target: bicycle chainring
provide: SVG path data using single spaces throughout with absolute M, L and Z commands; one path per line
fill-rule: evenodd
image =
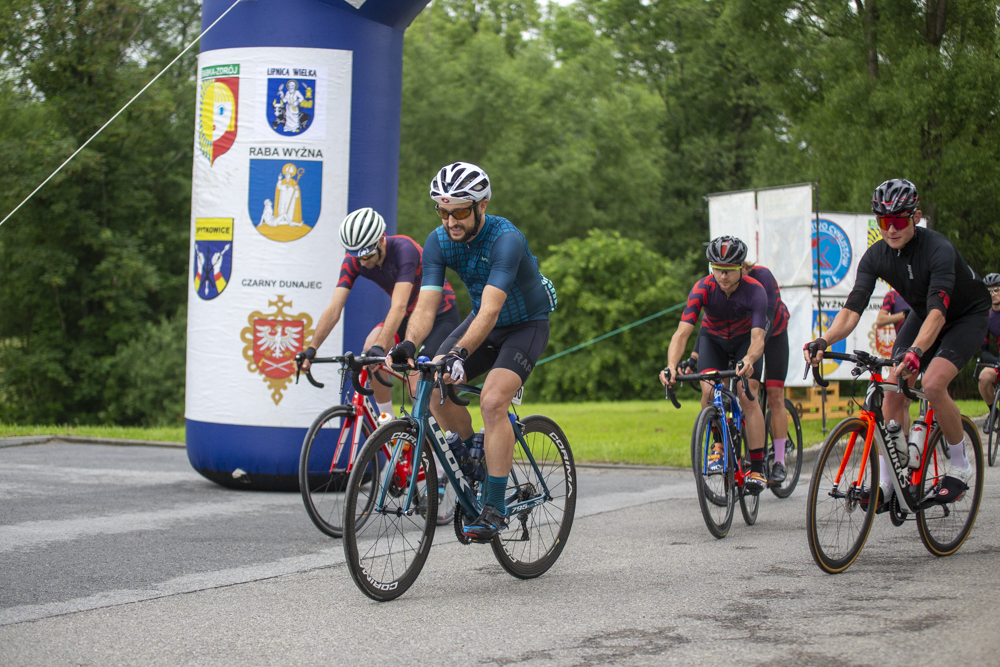
M 463 509 L 460 502 L 456 500 L 456 509 L 455 507 L 453 526 L 454 524 L 455 533 L 459 543 L 466 545 L 471 544 L 472 540 L 463 533 L 466 521 L 466 514 Z
M 907 519 L 907 513 L 902 510 L 898 497 L 894 492 L 890 501 L 889 511 L 890 519 L 893 525 L 897 527 L 901 526 Z

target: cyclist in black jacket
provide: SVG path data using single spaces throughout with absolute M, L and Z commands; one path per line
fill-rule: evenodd
M 991 309 L 989 313 L 988 330 L 981 346 L 980 360 L 984 362 L 994 364 L 994 368 L 983 368 L 978 376 L 979 388 L 980 393 L 989 409 L 991 409 L 995 398 L 995 385 L 997 381 L 997 366 L 1000 366 L 1000 358 L 990 352 L 990 335 L 994 337 L 1000 347 L 1000 273 L 990 273 L 985 278 L 984 282 L 989 290 L 991 301 Z M 994 426 L 993 421 L 994 415 L 989 413 L 983 427 L 984 433 L 989 433 Z
M 957 501 L 967 489 L 966 474 L 969 469 L 959 408 L 948 394 L 948 387 L 960 370 L 975 356 L 986 333 L 990 300 L 983 278 L 973 272 L 951 243 L 942 234 L 916 226 L 921 218 L 917 188 L 906 179 L 892 179 L 881 184 L 873 194 L 872 208 L 881 229 L 882 239 L 870 247 L 859 264 L 855 286 L 845 304 L 824 336 L 806 345 L 804 351 L 807 362 L 817 366 L 827 346 L 847 337 L 857 325 L 879 277 L 895 289 L 912 308 L 897 336 L 892 357 L 900 362 L 888 375 L 887 381 L 894 382 L 898 372 L 913 385 L 918 372 L 923 371 L 922 387 L 934 407 L 937 420 L 951 449 L 951 467 L 938 492 L 942 500 Z M 886 419 L 903 424 L 904 395 L 887 391 L 882 412 Z M 883 502 L 889 499 L 891 473 L 888 465 L 881 465 Z

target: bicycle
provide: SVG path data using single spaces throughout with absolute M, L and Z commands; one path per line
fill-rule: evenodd
M 367 366 L 361 365 L 357 384 L 346 396 L 343 391 L 345 376 L 349 368 L 364 363 L 364 358 L 358 358 L 349 352 L 342 356 L 314 358 L 312 364 L 336 363 L 341 365 L 342 380 L 341 395 L 345 396 L 345 403 L 328 408 L 317 417 L 306 433 L 300 453 L 299 472 L 299 487 L 307 514 L 318 529 L 330 537 L 341 538 L 343 530 L 343 514 L 347 480 L 355 462 L 359 448 L 377 428 L 379 421 L 377 409 L 368 398 L 373 392 L 368 385 L 371 376 L 384 385 L 391 387 L 393 382 L 382 377 L 379 371 L 370 374 Z M 454 510 L 453 503 L 444 503 L 437 519 L 441 526 L 451 522 Z M 313 386 L 324 388 L 324 384 L 315 380 L 310 369 L 306 371 L 306 378 Z M 390 376 L 404 381 L 403 375 L 382 367 Z M 299 370 L 303 360 L 297 358 Z
M 983 363 L 978 361 L 974 370 L 974 377 L 978 377 L 978 373 L 980 369 L 992 368 L 997 371 L 997 376 L 994 382 L 994 389 L 995 395 L 993 403 L 987 415 L 985 424 L 990 426 L 988 431 L 983 430 L 987 436 L 987 447 L 988 463 L 990 467 L 994 466 L 1000 446 L 1000 435 L 998 427 L 1000 420 L 1000 366 L 993 364 Z
M 737 377 L 738 370 L 714 371 L 678 375 L 675 382 L 711 382 L 713 386 L 712 404 L 703 409 L 696 420 L 692 434 L 691 449 L 692 465 L 700 507 L 709 532 L 716 538 L 725 538 L 731 526 L 737 496 L 744 522 L 749 525 L 756 523 L 759 507 L 759 493 L 751 493 L 745 489 L 745 478 L 749 473 L 749 460 L 742 455 L 744 421 L 738 398 L 732 388 L 722 387 L 723 380 Z M 722 472 L 707 473 L 707 459 L 715 440 L 720 435 L 723 443 Z M 666 397 L 676 408 L 680 408 L 673 386 L 666 384 Z M 746 377 L 740 377 L 745 394 L 750 400 L 754 400 Z M 664 369 L 668 382 L 672 373 L 668 368 Z
M 453 520 L 457 539 L 465 545 L 472 541 L 462 533 L 465 525 L 478 517 L 485 500 L 486 485 L 477 482 L 463 472 L 439 425 L 429 411 L 434 386 L 440 390 L 442 403 L 446 398 L 462 406 L 469 403 L 456 392 L 479 394 L 479 388 L 466 385 L 446 385 L 443 380 L 444 363 L 419 360 L 414 366 L 419 375 L 412 414 L 379 426 L 362 447 L 348 480 L 344 516 L 344 550 L 350 574 L 362 593 L 382 602 L 399 597 L 414 583 L 427 558 L 437 523 L 426 519 L 437 511 L 438 494 L 428 492 L 427 479 L 436 479 L 436 460 L 445 461 L 444 473 L 457 498 Z M 490 541 L 494 556 L 507 573 L 524 580 L 542 575 L 556 562 L 568 539 L 575 512 L 576 494 L 575 464 L 567 438 L 555 422 L 539 414 L 521 418 L 512 410 L 508 415 L 516 439 L 513 465 L 508 481 L 506 504 L 510 525 Z M 412 461 L 406 476 L 390 475 L 400 460 Z M 358 390 L 357 360 L 351 378 Z M 409 371 L 408 365 L 392 365 L 394 371 Z M 383 468 L 380 458 L 389 462 Z
M 768 409 L 768 403 L 766 387 L 766 362 L 761 382 L 760 402 L 765 421 L 765 475 L 769 481 L 768 486 L 773 494 L 780 499 L 790 497 L 796 486 L 801 473 L 803 450 L 802 428 L 799 414 L 790 399 L 784 397 L 784 406 L 788 417 L 787 440 L 785 444 L 785 457 L 786 477 L 784 481 L 779 484 L 772 483 L 772 468 L 775 458 L 775 451 L 772 434 L 771 419 L 771 413 Z
M 968 459 L 976 479 L 956 502 L 944 503 L 936 497 L 937 485 L 950 468 L 950 451 L 924 394 L 910 389 L 901 376 L 896 384 L 883 381 L 880 370 L 897 362 L 876 357 L 862 351 L 846 354 L 826 351 L 823 358 L 852 362 L 854 378 L 870 372 L 865 402 L 858 416 L 843 420 L 834 428 L 821 448 L 810 485 L 807 506 L 807 532 L 810 551 L 818 567 L 831 574 L 843 572 L 856 560 L 868 537 L 878 505 L 879 453 L 893 468 L 892 481 L 895 493 L 888 508 L 893 525 L 900 526 L 914 514 L 921 539 L 928 550 L 937 557 L 955 553 L 965 541 L 976 519 L 983 489 L 982 449 L 975 425 L 962 414 Z M 900 391 L 910 399 L 922 401 L 920 419 L 927 423 L 928 433 L 918 468 L 908 468 L 908 458 L 888 443 L 887 429 L 881 409 L 885 389 Z M 821 386 L 829 386 L 817 367 L 812 367 L 815 381 Z

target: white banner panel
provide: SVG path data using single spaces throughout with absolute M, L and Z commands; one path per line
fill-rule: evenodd
M 816 303 L 811 289 L 807 287 L 781 288 L 781 297 L 789 310 L 790 316 L 788 326 L 789 348 L 789 362 L 785 385 L 794 387 L 813 386 L 811 375 L 806 381 L 802 379 L 805 364 L 801 351 L 804 345 L 814 339 L 810 325 L 810 318 Z
M 757 204 L 760 227 L 759 262 L 770 269 L 780 287 L 793 286 L 805 287 L 812 284 L 812 262 L 810 258 L 812 243 L 811 231 L 813 218 L 812 185 L 763 190 L 757 191 Z
M 343 250 L 339 240 L 339 224 L 347 212 L 352 71 L 352 52 L 342 50 L 295 48 L 238 48 L 207 51 L 199 56 L 198 119 L 196 124 L 188 308 L 186 418 L 202 422 L 255 426 L 308 427 L 320 410 L 339 401 L 339 382 L 330 377 L 325 390 L 294 383 L 294 355 L 309 345 L 315 324 L 336 287 Z M 341 353 L 342 329 L 340 324 L 323 345 L 324 356 Z
M 744 241 L 748 247 L 747 261 L 756 263 L 758 254 L 757 249 L 757 227 L 755 197 L 754 191 L 731 193 L 708 197 L 709 212 L 710 240 L 725 235 L 734 236 Z

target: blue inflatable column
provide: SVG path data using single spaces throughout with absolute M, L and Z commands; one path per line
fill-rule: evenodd
M 321 410 L 339 402 L 339 377 L 330 366 L 317 371 L 328 384 L 324 391 L 294 381 L 294 355 L 310 344 L 315 325 L 336 288 L 343 251 L 339 239 L 339 223 L 349 211 L 369 205 L 384 215 L 391 234 L 396 228 L 403 33 L 428 0 L 243 0 L 203 38 L 199 57 L 192 200 L 186 391 L 187 449 L 192 466 L 209 479 L 230 487 L 277 490 L 296 490 L 299 453 L 306 430 Z M 366 336 L 388 309 L 388 297 L 366 280 L 356 283 L 341 321 L 320 349 L 324 356 L 360 349 Z M 202 21 L 205 28 L 229 8 L 233 0 L 204 0 Z

